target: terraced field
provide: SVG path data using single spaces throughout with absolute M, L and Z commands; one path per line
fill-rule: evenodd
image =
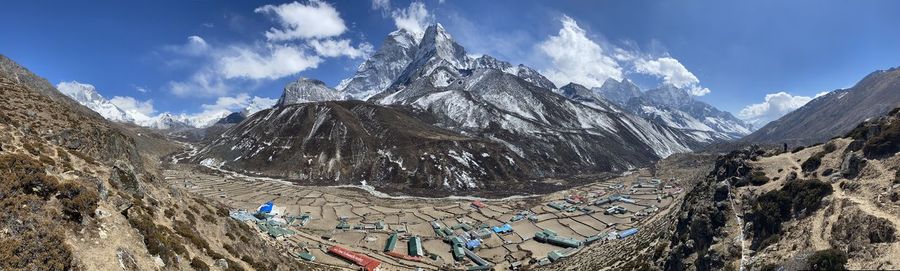
M 308 187 L 271 179 L 250 177 L 207 169 L 198 170 L 198 166 L 179 164 L 165 171 L 165 181 L 206 197 L 218 200 L 235 209 L 254 211 L 263 203 L 271 201 L 284 210 L 285 217 L 307 214 L 312 218 L 304 225 L 289 226 L 298 234 L 276 239 L 294 252 L 308 252 L 316 257 L 315 262 L 334 267 L 356 269 L 356 265 L 326 251 L 329 247 L 337 245 L 382 261 L 381 270 L 437 269 L 441 268 L 464 269 L 477 266 L 470 259 L 454 260 L 449 242 L 433 226 L 434 222 L 442 228 L 452 228 L 452 235 L 469 237 L 461 225 L 465 224 L 475 230 L 483 226 L 491 227 L 509 224 L 513 230 L 504 234 L 491 233 L 487 238 L 470 238 L 482 241 L 480 246 L 471 250 L 491 264 L 495 270 L 506 270 L 514 266 L 532 266 L 550 263 L 548 255 L 554 251 L 572 254 L 590 245 L 608 242 L 620 242 L 616 233 L 633 228 L 641 229 L 645 221 L 667 211 L 673 202 L 677 201 L 685 184 L 676 178 L 678 174 L 651 177 L 650 171 L 646 170 L 546 195 L 514 197 L 501 199 L 448 198 L 438 199 L 390 197 L 351 187 Z M 408 249 L 407 240 L 414 236 L 422 237 L 422 247 L 428 256 L 412 260 L 393 256 L 383 252 L 389 235 L 397 231 L 400 237 L 393 252 L 405 255 Z M 535 234 L 546 230 L 555 232 L 558 236 L 582 241 L 584 245 L 570 249 L 535 240 Z M 606 213 L 607 209 L 614 206 L 624 207 L 624 213 Z M 626 199 L 595 205 L 598 200 L 611 197 Z M 382 221 L 387 227 L 380 229 L 364 228 Z M 352 226 L 349 230 L 335 227 L 342 221 Z M 552 207 L 550 203 L 566 204 L 562 210 Z M 476 208 L 475 200 L 484 204 Z M 690 171 L 695 169 L 670 169 Z

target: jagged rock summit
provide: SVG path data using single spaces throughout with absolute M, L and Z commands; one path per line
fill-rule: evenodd
M 306 78 L 301 78 L 296 81 L 289 84 L 285 87 L 282 95 L 275 105 L 280 107 L 295 104 L 313 102 L 329 101 L 342 100 L 341 95 L 336 91 L 328 86 L 323 82 L 319 80 Z

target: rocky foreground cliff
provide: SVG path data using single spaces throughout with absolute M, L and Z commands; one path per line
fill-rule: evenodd
M 260 236 L 257 231 L 228 218 L 228 211 L 223 205 L 183 192 L 182 188 L 166 186 L 159 177 L 159 160 L 162 155 L 177 148 L 161 137 L 144 131 L 137 133 L 107 121 L 97 114 L 57 92 L 50 83 L 0 55 L 0 123 L 0 270 L 303 270 L 329 269 L 325 267 L 302 263 L 281 252 Z
M 754 148 L 730 152 L 718 158 L 713 169 L 706 177 L 697 178 L 678 210 L 655 222 L 628 242 L 613 242 L 599 245 L 573 258 L 572 265 L 552 267 L 572 270 L 634 268 L 657 270 L 767 270 L 895 269 L 900 268 L 898 230 L 900 226 L 900 167 L 900 110 L 893 110 L 886 116 L 870 120 L 859 125 L 847 135 L 816 146 L 786 150 L 766 150 Z

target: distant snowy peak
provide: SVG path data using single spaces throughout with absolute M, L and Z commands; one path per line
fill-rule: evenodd
M 630 99 L 642 96 L 643 94 L 640 88 L 628 79 L 625 79 L 621 82 L 611 78 L 606 80 L 602 86 L 598 88 L 594 88 L 593 91 L 594 91 L 608 100 L 621 106 L 625 106 Z
M 587 88 L 579 84 L 574 83 L 570 83 L 555 91 L 559 94 L 573 101 L 579 102 L 592 108 L 609 112 L 622 112 L 623 110 L 612 104 L 602 96 Z
M 282 95 L 276 104 L 278 106 L 283 106 L 302 103 L 313 102 L 326 101 L 343 100 L 342 96 L 336 91 L 327 86 L 324 82 L 315 79 L 301 78 L 296 81 L 289 84 L 285 87 Z
M 528 82 L 540 87 L 548 89 L 555 89 L 556 87 L 551 81 L 535 70 L 531 68 L 521 64 L 514 66 L 508 62 L 502 61 L 488 55 L 485 55 L 474 60 L 474 64 L 473 68 L 478 69 L 495 69 L 500 70 L 509 74 L 515 75 L 523 79 Z
M 93 85 L 80 83 L 76 81 L 69 82 L 61 82 L 57 85 L 57 89 L 77 102 L 91 109 L 110 121 L 121 122 L 132 122 L 135 120 L 128 113 L 116 106 L 108 100 L 103 97 L 98 93 Z
M 57 85 L 57 89 L 77 102 L 91 109 L 110 121 L 125 123 L 131 123 L 139 126 L 163 130 L 190 128 L 206 128 L 233 113 L 226 110 L 207 112 L 195 115 L 181 114 L 174 114 L 166 112 L 153 116 L 134 110 L 125 110 L 118 107 L 98 93 L 94 86 L 73 81 L 71 82 L 62 82 Z M 254 97 L 246 108 L 241 112 L 248 116 L 264 109 L 271 108 L 277 100 L 268 98 Z
M 275 106 L 278 100 L 276 99 L 266 98 L 255 96 L 251 100 L 247 107 L 243 109 L 241 113 L 246 116 L 250 116 L 260 111 L 271 108 Z
M 391 85 L 396 78 L 400 75 L 413 59 L 417 51 L 420 38 L 405 30 L 398 30 L 389 34 L 380 47 L 373 55 L 359 66 L 356 73 L 352 77 L 342 80 L 336 89 L 349 99 L 362 100 L 366 100 L 372 96 L 381 92 Z
M 703 102 L 696 100 L 685 90 L 669 85 L 665 85 L 658 88 L 649 90 L 638 97 L 632 97 L 624 107 L 631 112 L 671 127 L 682 130 L 694 136 L 699 142 L 710 142 L 737 139 L 748 134 L 752 131 L 752 126 L 728 113 Z

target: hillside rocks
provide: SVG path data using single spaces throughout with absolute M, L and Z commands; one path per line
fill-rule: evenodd
M 730 186 L 727 181 L 743 178 L 752 170 L 744 161 L 751 159 L 756 153 L 750 150 L 741 150 L 732 152 L 718 158 L 715 167 L 704 180 L 699 181 L 693 189 L 685 195 L 684 203 L 678 213 L 675 229 L 670 240 L 670 246 L 671 250 L 666 257 L 663 270 L 720 270 L 736 256 L 727 249 L 731 246 L 724 246 L 725 250 L 712 248 L 714 245 L 729 241 L 725 238 L 728 234 L 725 228 L 727 222 L 734 213 L 729 202 Z
M 878 251 L 877 246 L 873 246 L 873 244 L 896 242 L 897 238 L 894 226 L 890 221 L 861 212 L 858 207 L 852 206 L 845 209 L 843 216 L 842 214 L 832 227 L 832 239 L 830 240 L 832 245 L 854 256 L 871 256 L 878 253 L 883 253 L 883 251 Z

